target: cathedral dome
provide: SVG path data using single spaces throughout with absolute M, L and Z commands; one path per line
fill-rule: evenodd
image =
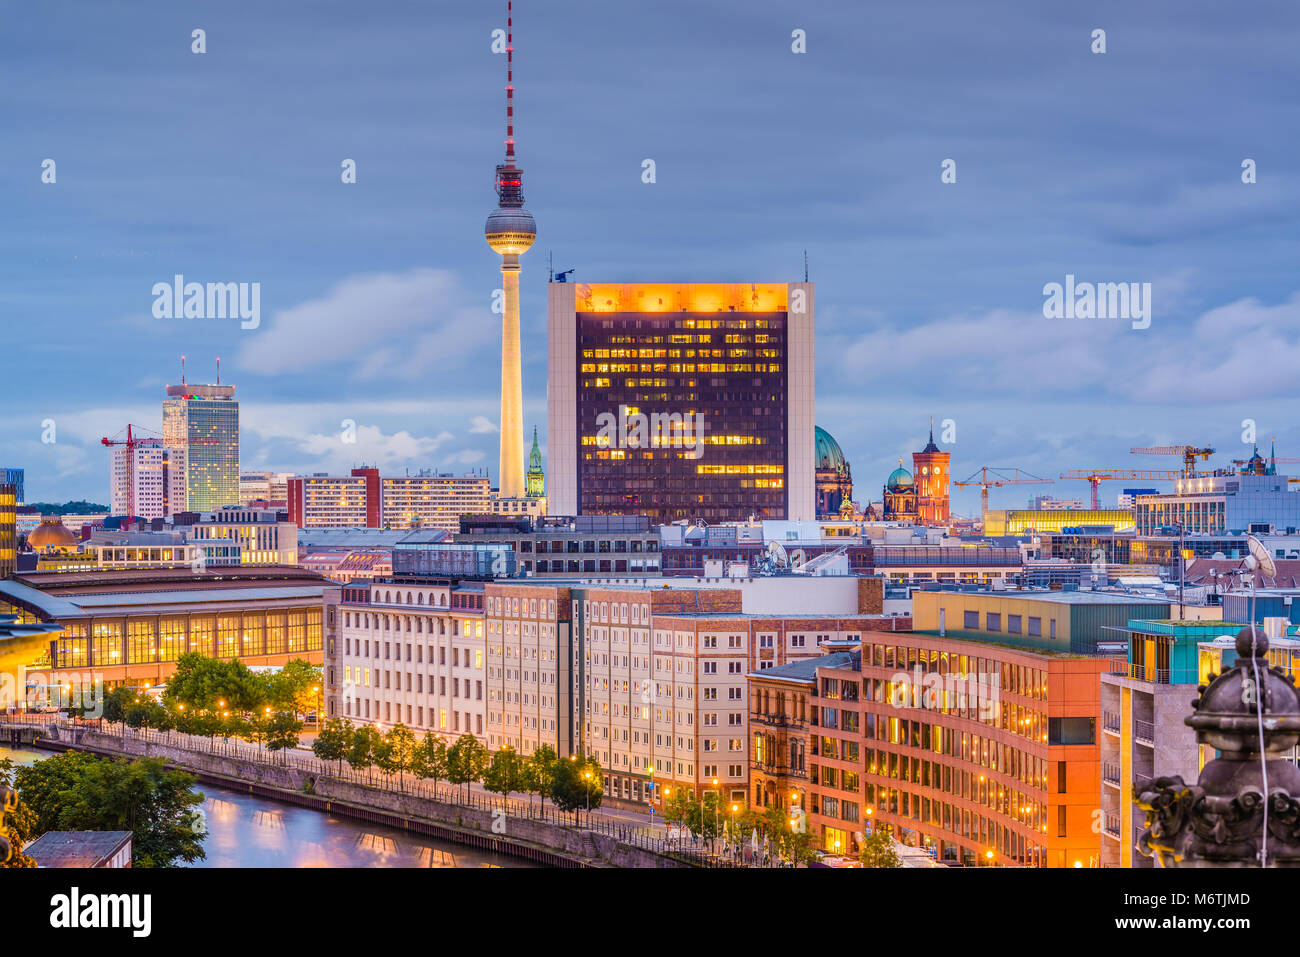
M 832 436 L 820 427 L 815 427 L 815 469 L 833 469 L 838 472 L 843 472 L 846 468 L 846 462 L 840 446 Z
M 891 473 L 887 480 L 886 487 L 891 489 L 906 488 L 911 488 L 914 484 L 913 476 L 905 469 L 901 465 Z
M 72 531 L 62 524 L 62 520 L 56 516 L 47 516 L 42 518 L 41 524 L 28 535 L 28 544 L 33 550 L 42 551 L 49 549 L 74 549 L 78 543 L 78 538 Z

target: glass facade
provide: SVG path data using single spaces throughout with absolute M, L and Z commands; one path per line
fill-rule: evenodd
M 186 393 L 163 401 L 163 434 L 165 447 L 187 449 L 186 483 L 187 487 L 186 509 L 190 511 L 212 511 L 228 506 L 240 504 L 240 485 L 239 404 L 233 398 L 233 387 L 223 386 L 215 387 L 193 386 L 208 392 L 224 390 L 216 397 Z
M 786 518 L 787 438 L 787 314 L 783 312 L 682 312 L 668 313 L 613 312 L 577 313 L 577 364 L 578 498 L 581 514 L 637 514 L 650 516 L 656 523 L 689 518 L 715 522 Z

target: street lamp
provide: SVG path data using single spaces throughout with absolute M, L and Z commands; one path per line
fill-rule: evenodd
M 586 780 L 586 809 L 589 816 L 590 808 L 590 785 L 591 773 L 589 770 L 583 773 Z

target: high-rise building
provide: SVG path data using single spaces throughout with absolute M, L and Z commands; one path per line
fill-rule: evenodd
M 128 445 L 113 446 L 110 451 L 110 512 L 114 515 L 132 515 L 144 519 L 162 518 L 187 509 L 186 449 L 165 447 L 160 439 L 144 439 Z
M 441 474 L 423 474 L 415 476 L 382 478 L 382 514 L 384 527 L 459 530 L 461 516 L 486 513 L 491 510 L 491 494 L 490 479 L 484 475 L 457 476 Z
M 525 209 L 522 188 L 522 170 L 515 165 L 513 86 L 512 4 L 508 3 L 507 36 L 507 84 L 506 88 L 507 126 L 505 161 L 496 168 L 496 189 L 499 207 L 489 215 L 485 227 L 485 237 L 492 249 L 502 257 L 503 306 L 500 427 L 499 492 L 503 498 L 515 499 L 524 498 L 521 350 L 519 307 L 519 257 L 531 247 L 536 237 L 536 226 L 532 215 Z
M 0 484 L 0 578 L 4 578 L 13 573 L 16 567 L 17 540 L 16 525 L 16 487 L 11 484 Z
M 290 518 L 299 528 L 362 527 L 381 528 L 381 499 L 379 470 L 374 468 L 353 468 L 349 476 L 330 476 L 322 474 L 292 477 L 287 482 L 288 503 Z
M 549 513 L 554 514 L 646 514 L 658 521 L 703 520 L 711 523 L 757 519 L 815 520 L 813 289 L 812 283 L 620 284 L 577 284 L 560 281 L 549 285 L 549 381 L 548 385 Z
M 381 477 L 377 468 L 356 468 L 347 476 L 312 475 L 289 478 L 287 489 L 290 520 L 300 528 L 360 527 L 402 529 L 436 529 L 459 530 L 461 516 L 491 512 L 490 479 L 484 475 L 455 475 L 431 473 L 399 477 Z
M 25 505 L 24 477 L 26 472 L 22 468 L 0 468 L 0 484 L 14 486 L 17 506 Z
M 183 378 L 182 385 L 166 387 L 167 398 L 163 401 L 163 447 L 185 451 L 186 501 L 174 505 L 174 510 L 209 511 L 240 504 L 240 452 L 239 407 L 234 386 L 189 384 Z

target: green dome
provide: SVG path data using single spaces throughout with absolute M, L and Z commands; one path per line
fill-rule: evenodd
M 914 485 L 913 475 L 900 465 L 900 467 L 894 470 L 889 476 L 887 480 L 887 487 L 892 489 L 897 488 L 910 487 Z
M 838 444 L 831 435 L 820 427 L 815 427 L 815 469 L 833 469 L 839 472 L 844 472 L 846 468 L 845 458 Z

